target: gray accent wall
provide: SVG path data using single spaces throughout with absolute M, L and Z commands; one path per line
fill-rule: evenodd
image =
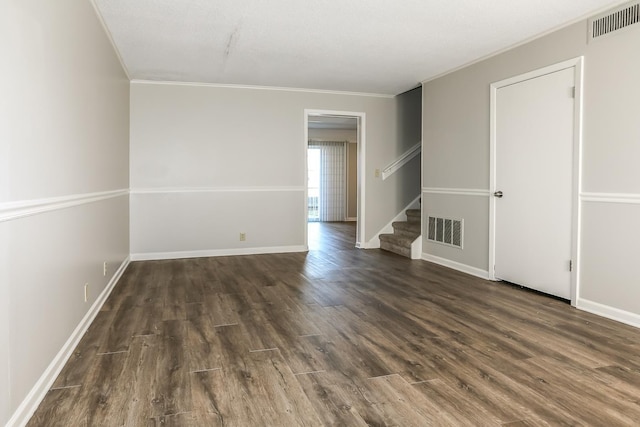
M 587 44 L 587 21 L 582 21 L 488 59 L 423 84 L 423 161 L 422 180 L 424 213 L 465 219 L 465 250 L 455 250 L 425 241 L 423 247 L 424 257 L 436 257 L 464 270 L 488 273 L 488 243 L 489 223 L 488 200 L 489 178 L 489 87 L 492 83 L 579 56 L 584 56 L 584 85 L 582 181 L 579 275 L 577 306 L 628 323 L 640 325 L 640 274 L 635 270 L 636 244 L 640 239 L 639 205 L 640 201 L 640 120 L 640 86 L 636 83 L 640 72 L 640 29 L 630 29 Z
M 126 264 L 129 252 L 129 145 L 129 81 L 90 1 L 53 2 L 26 0 L 2 1 L 0 12 L 2 67 L 0 109 L 0 425 L 6 425 L 13 415 L 15 423 L 22 426 L 55 377 L 56 369 L 64 360 L 64 350 L 72 351 L 68 340 L 81 337 L 83 319 L 121 266 Z M 86 303 L 84 297 L 84 283 L 89 283 Z M 105 260 L 108 264 L 107 275 L 102 274 Z
M 422 125 L 422 89 L 418 87 L 394 97 L 396 109 L 395 113 L 397 123 L 394 150 L 389 162 L 383 165 L 383 169 L 404 154 L 421 141 Z M 398 171 L 385 181 L 397 189 L 393 196 L 398 204 L 405 208 L 415 201 L 420 195 L 421 160 L 420 156 L 416 156 Z M 379 200 L 379 204 L 383 204 L 385 200 Z

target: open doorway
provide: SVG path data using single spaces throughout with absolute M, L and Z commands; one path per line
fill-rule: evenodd
M 305 212 L 305 221 L 307 225 L 305 242 L 308 247 L 317 243 L 320 231 L 324 229 L 350 229 L 354 231 L 350 246 L 362 247 L 364 208 L 364 182 L 363 178 L 364 162 L 364 113 L 359 113 L 319 110 L 305 110 L 305 166 L 307 177 Z M 336 228 L 339 223 L 344 225 Z

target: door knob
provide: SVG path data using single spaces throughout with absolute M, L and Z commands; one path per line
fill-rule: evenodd
M 492 194 L 497 198 L 502 198 L 503 196 L 503 192 L 501 191 L 497 191 Z

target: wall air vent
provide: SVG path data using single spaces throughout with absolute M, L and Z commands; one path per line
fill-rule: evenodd
M 589 19 L 589 42 L 590 42 L 613 33 L 632 26 L 637 26 L 640 22 L 640 2 L 635 1 L 626 4 L 597 16 Z
M 433 216 L 428 216 L 428 222 L 427 239 L 434 242 L 463 249 L 463 240 L 464 224 L 463 220 L 442 218 Z

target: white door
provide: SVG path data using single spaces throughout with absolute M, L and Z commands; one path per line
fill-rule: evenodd
M 571 296 L 572 200 L 574 112 L 574 67 L 562 70 L 499 88 L 496 93 L 495 142 L 495 278 L 500 279 L 567 299 Z

